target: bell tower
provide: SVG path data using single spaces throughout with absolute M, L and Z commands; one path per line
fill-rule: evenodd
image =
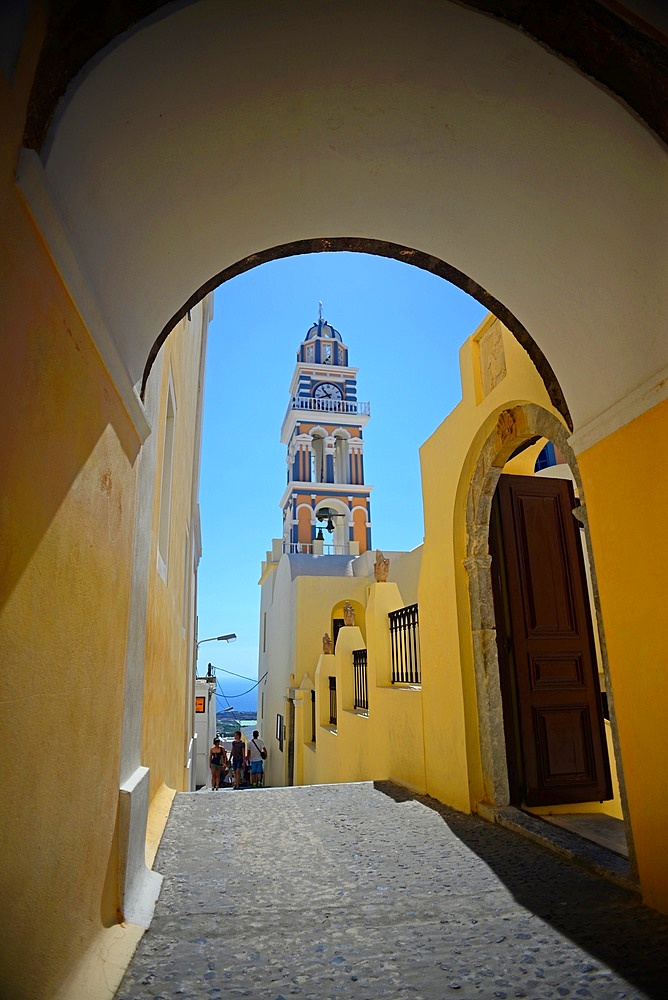
M 316 555 L 357 555 L 371 548 L 370 487 L 364 484 L 363 446 L 362 431 L 370 416 L 369 404 L 357 401 L 357 369 L 348 365 L 348 350 L 339 332 L 323 319 L 321 302 L 318 319 L 308 331 L 297 352 L 297 360 L 290 388 L 290 399 L 281 432 L 281 441 L 287 446 L 287 486 L 281 501 L 283 513 L 283 551 Z

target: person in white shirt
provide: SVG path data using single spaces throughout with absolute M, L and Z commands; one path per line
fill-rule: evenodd
M 253 733 L 253 738 L 248 743 L 248 760 L 250 768 L 251 787 L 258 787 L 262 784 L 263 770 L 263 760 L 266 759 L 267 753 L 264 742 L 259 737 L 259 733 L 256 729 Z

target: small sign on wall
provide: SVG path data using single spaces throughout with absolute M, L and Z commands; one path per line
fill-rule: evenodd
M 206 698 L 203 696 L 197 696 L 195 700 L 196 700 L 196 713 L 205 713 L 206 709 Z

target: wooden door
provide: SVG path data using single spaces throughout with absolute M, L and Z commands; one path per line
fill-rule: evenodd
M 502 475 L 499 481 L 490 538 L 497 537 L 497 550 L 491 545 L 497 583 L 495 602 L 498 624 L 499 653 L 510 778 L 518 786 L 527 805 L 543 805 L 611 799 L 611 785 L 589 603 L 578 524 L 571 513 L 576 505 L 570 481 L 537 477 Z M 513 761 L 513 752 L 521 758 Z

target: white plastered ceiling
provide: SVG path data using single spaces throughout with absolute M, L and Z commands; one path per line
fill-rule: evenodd
M 557 374 L 578 433 L 635 393 L 647 400 L 668 361 L 668 175 L 665 147 L 618 100 L 519 31 L 469 9 L 437 0 L 378 0 L 222 2 L 203 0 L 177 9 L 119 41 L 74 83 L 62 104 L 44 153 L 44 186 L 103 326 L 131 383 L 138 383 L 156 336 L 194 291 L 223 269 L 253 253 L 294 241 L 323 237 L 362 237 L 402 244 L 439 257 L 474 279 L 523 323 Z

